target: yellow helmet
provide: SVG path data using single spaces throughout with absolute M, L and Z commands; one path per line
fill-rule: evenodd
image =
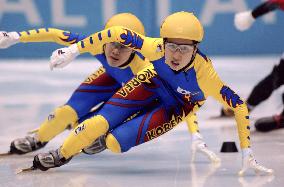
M 105 25 L 105 29 L 109 28 L 113 26 L 122 26 L 130 29 L 140 34 L 145 35 L 145 32 L 144 27 L 141 21 L 134 15 L 130 13 L 120 13 L 115 15 L 108 20 Z
M 177 38 L 193 40 L 199 42 L 201 42 L 203 38 L 204 32 L 203 27 L 199 20 L 197 18 L 193 13 L 181 11 L 173 14 L 167 17 L 162 24 L 160 30 L 160 36 L 163 38 Z

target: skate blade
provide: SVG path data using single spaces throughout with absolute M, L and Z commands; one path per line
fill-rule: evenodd
M 29 134 L 34 134 L 38 132 L 40 130 L 38 129 L 33 129 L 33 130 L 26 132 Z
M 211 120 L 217 120 L 222 119 L 227 120 L 228 119 L 232 119 L 235 117 L 233 116 L 222 116 L 218 115 L 220 116 L 212 116 L 208 118 Z
M 3 157 L 8 156 L 13 154 L 9 152 L 8 152 L 4 153 L 0 153 L 0 157 Z
M 14 173 L 17 174 L 18 174 L 31 171 L 36 170 L 36 168 L 32 166 L 28 168 L 19 169 L 19 170 Z

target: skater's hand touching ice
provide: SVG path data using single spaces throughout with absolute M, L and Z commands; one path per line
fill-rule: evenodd
M 194 162 L 196 157 L 196 152 L 199 152 L 204 155 L 207 156 L 210 161 L 210 162 L 215 163 L 220 163 L 221 161 L 221 160 L 213 151 L 209 149 L 205 143 L 205 142 L 198 140 L 196 142 L 195 140 L 192 144 L 191 151 L 192 149 L 192 162 Z
M 273 174 L 274 171 L 265 167 L 258 163 L 254 157 L 254 156 L 251 149 L 249 148 L 247 148 L 242 150 L 243 161 L 242 168 L 239 172 L 239 176 L 243 176 L 246 170 L 251 169 L 253 169 L 254 170 L 256 174 Z
M 195 162 L 196 154 L 196 152 L 198 152 L 204 155 L 213 163 L 220 163 L 221 161 L 221 160 L 213 151 L 209 149 L 203 139 L 199 133 L 199 135 L 200 137 L 198 139 L 192 140 L 191 150 L 191 154 L 192 162 Z
M 10 32 L 0 31 L 0 48 L 3 49 L 7 48 L 15 44 L 19 43 L 19 39 L 20 37 L 18 33 L 16 32 Z
M 50 58 L 50 69 L 53 70 L 53 68 L 62 68 L 66 66 L 71 62 L 80 54 L 78 49 L 77 44 L 74 44 L 68 47 L 58 49 L 53 52 L 51 57 Z

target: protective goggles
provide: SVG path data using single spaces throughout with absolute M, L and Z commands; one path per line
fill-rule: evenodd
M 185 44 L 178 45 L 178 44 L 166 42 L 165 44 L 165 48 L 169 49 L 170 51 L 175 52 L 178 50 L 183 54 L 188 53 L 193 51 L 196 46 L 196 44 L 188 45 L 190 44 L 185 45 Z
M 110 45 L 112 48 L 115 48 L 121 51 L 126 51 L 124 52 L 128 51 L 131 51 L 131 49 L 117 42 L 111 42 Z

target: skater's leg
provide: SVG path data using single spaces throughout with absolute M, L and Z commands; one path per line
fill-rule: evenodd
M 130 88 L 128 84 L 132 84 L 132 82 L 130 81 L 123 87 L 107 102 L 104 105 L 100 110 L 97 115 L 83 122 L 75 129 L 73 131 L 66 140 L 61 148 L 61 152 L 64 157 L 68 158 L 76 154 L 84 148 L 89 146 L 99 137 L 105 134 L 118 126 L 122 124 L 131 116 L 142 110 L 146 107 L 150 106 L 156 103 L 157 96 L 155 92 L 142 84 L 138 85 L 125 95 L 124 92 L 126 88 Z
M 251 110 L 262 102 L 269 98 L 273 91 L 278 88 L 282 85 L 284 84 L 284 54 L 283 54 L 279 64 L 275 66 L 274 67 L 271 73 L 268 75 L 256 85 L 255 86 L 249 96 L 247 100 L 248 111 L 252 111 Z M 221 116 L 232 116 L 234 115 L 233 111 L 227 108 L 222 108 L 221 112 Z
M 280 61 L 280 63 L 273 68 L 272 72 L 256 85 L 253 89 L 247 100 L 247 104 L 253 108 L 263 101 L 267 99 L 272 93 L 275 89 L 279 88 L 284 82 L 284 56 L 283 56 Z
M 276 115 L 269 117 L 260 118 L 260 119 L 256 121 L 255 125 L 256 131 L 267 132 L 275 129 L 284 128 L 284 108 L 283 106 L 283 111 L 278 115 Z M 283 55 L 279 64 L 280 65 L 275 66 L 273 72 L 272 72 L 275 78 L 274 79 L 273 83 L 275 88 L 277 88 L 284 84 L 284 53 Z M 284 92 L 282 95 L 282 101 L 284 107 Z
M 10 152 L 15 153 L 25 153 L 36 150 L 42 147 L 49 141 L 68 127 L 73 127 L 77 124 L 77 120 L 88 113 L 92 108 L 101 102 L 106 100 L 112 96 L 116 92 L 120 86 L 113 78 L 106 74 L 104 68 L 101 68 L 89 76 L 78 88 L 72 95 L 66 105 L 56 108 L 47 118 L 41 125 L 40 127 L 33 137 L 29 137 L 21 138 L 14 140 L 11 144 L 11 148 Z

